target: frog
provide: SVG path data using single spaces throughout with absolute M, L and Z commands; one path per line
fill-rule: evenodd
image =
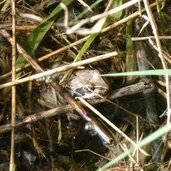
M 100 72 L 98 70 L 94 69 L 85 69 L 81 70 L 75 70 L 72 76 L 66 85 L 66 87 L 73 97 L 82 97 L 82 98 L 90 100 L 91 99 L 98 99 L 101 97 L 107 96 L 106 95 L 109 90 L 109 86 L 105 80 L 100 76 Z

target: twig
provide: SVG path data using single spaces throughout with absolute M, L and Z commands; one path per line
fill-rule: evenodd
M 121 88 L 113 91 L 110 94 L 109 99 L 112 100 L 125 96 L 133 95 L 134 94 L 141 93 L 145 90 L 151 88 L 153 85 L 151 83 L 144 81 L 140 81 L 140 82 L 124 87 Z
M 46 118 L 46 119 L 52 117 L 65 113 L 71 112 L 73 109 L 74 108 L 69 105 L 65 105 L 65 106 L 58 107 L 45 111 L 33 114 L 24 118 L 25 119 L 20 120 L 16 122 L 15 128 L 18 128 L 27 124 L 31 124 L 35 122 L 39 121 Z M 7 124 L 0 126 L 0 131 L 1 135 L 3 133 L 9 132 L 12 128 L 11 124 Z

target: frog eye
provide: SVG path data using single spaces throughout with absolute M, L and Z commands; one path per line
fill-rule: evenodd
M 85 91 L 82 87 L 80 88 L 75 89 L 73 96 L 76 97 L 80 97 L 85 95 Z
M 83 87 L 75 89 L 73 96 L 75 97 L 79 97 L 84 96 L 90 93 L 90 91 L 86 88 Z
M 75 91 L 73 94 L 73 97 L 81 97 L 83 95 L 81 94 L 80 93 Z

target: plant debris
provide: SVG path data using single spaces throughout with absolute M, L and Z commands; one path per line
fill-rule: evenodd
M 13 1 L 1 1 L 0 6 L 1 10 L 0 21 L 0 41 L 1 45 L 0 66 L 0 156 L 0 170 L 27 170 L 42 171 L 46 170 L 75 171 L 88 171 L 101 170 L 111 171 L 134 170 L 139 171 L 170 170 L 170 108 L 170 95 L 169 74 L 155 76 L 151 75 L 144 75 L 143 71 L 154 71 L 161 69 L 165 71 L 170 68 L 171 63 L 170 58 L 171 50 L 170 46 L 171 20 L 169 15 L 171 11 L 170 0 L 162 1 L 150 1 L 149 5 L 147 0 L 137 1 L 97 1 L 93 2 L 77 0 L 47 1 L 33 0 Z M 134 71 L 142 71 L 140 76 L 134 75 Z M 115 75 L 129 72 L 129 76 Z M 156 131 L 161 130 L 165 130 L 156 135 Z

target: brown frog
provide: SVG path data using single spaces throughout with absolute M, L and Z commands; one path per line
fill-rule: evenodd
M 101 96 L 105 96 L 109 89 L 109 87 L 108 85 L 103 79 L 100 75 L 99 71 L 94 69 L 86 69 L 82 70 L 78 70 L 74 72 L 71 78 L 67 84 L 66 86 L 69 91 L 70 92 L 72 96 L 77 97 L 81 97 L 85 99 L 97 99 Z

